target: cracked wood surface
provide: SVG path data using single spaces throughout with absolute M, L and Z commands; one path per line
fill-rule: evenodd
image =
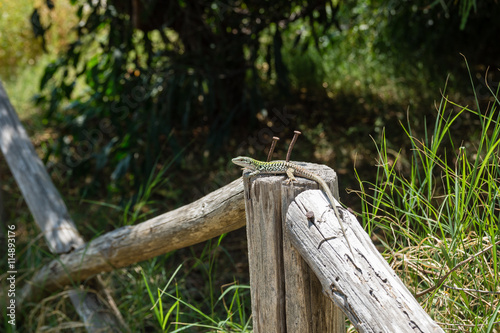
M 328 202 L 322 192 L 315 190 L 300 193 L 289 207 L 286 220 L 287 232 L 293 245 L 313 270 L 323 286 L 323 292 L 341 308 L 359 332 L 444 332 L 422 308 L 393 270 L 379 253 L 366 233 L 353 215 L 337 203 L 337 207 L 356 257 L 354 262 L 344 238 L 338 222 L 333 211 L 327 208 Z M 315 215 L 310 219 L 306 218 L 307 213 Z

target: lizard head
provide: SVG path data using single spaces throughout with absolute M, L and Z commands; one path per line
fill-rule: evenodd
M 254 164 L 253 161 L 255 160 L 249 157 L 241 156 L 238 157 L 234 158 L 233 157 L 232 162 L 235 164 L 244 168 L 250 169 L 251 170 L 255 170 L 256 168 L 255 162 Z

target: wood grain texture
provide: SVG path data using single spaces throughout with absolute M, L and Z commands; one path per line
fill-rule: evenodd
M 0 81 L 0 147 L 12 173 L 35 220 L 45 238 L 49 248 L 55 254 L 68 253 L 85 242 L 78 232 L 69 214 L 62 198 L 53 184 L 42 162 L 38 157 L 30 140 L 9 100 Z M 70 290 L 70 292 L 79 293 L 79 298 L 70 297 L 72 302 L 89 332 L 94 332 L 98 329 L 102 329 L 108 332 L 127 332 L 128 329 L 112 298 L 101 296 L 110 294 L 103 285 L 98 283 L 97 278 L 87 282 L 87 287 Z M 23 305 L 17 294 L 18 301 L 16 305 L 19 309 Z M 89 284 L 96 284 L 98 288 L 87 289 Z M 45 279 L 49 279 L 49 274 Z
M 42 231 L 51 252 L 58 254 L 69 252 L 73 249 L 84 244 L 84 240 L 79 234 L 58 191 L 53 184 L 42 162 L 38 157 L 32 144 L 9 100 L 3 87 L 0 83 L 0 148 L 35 220 Z
M 302 192 L 289 207 L 286 219 L 287 232 L 293 245 L 312 269 L 322 284 L 324 293 L 342 309 L 359 332 L 444 332 L 421 307 L 396 274 L 378 252 L 368 236 L 351 213 L 337 204 L 338 208 L 356 257 L 354 261 L 342 234 L 339 223 L 331 209 L 325 209 L 328 200 L 320 190 Z M 314 212 L 314 219 L 309 220 L 305 217 L 307 212 Z
M 198 243 L 245 226 L 245 220 L 242 179 L 238 179 L 223 187 L 192 203 L 146 221 L 137 225 L 122 227 L 96 238 L 69 254 L 63 255 L 47 264 L 39 270 L 21 292 L 21 299 L 25 301 L 31 299 L 31 295 L 41 292 L 52 291 L 74 282 L 82 281 L 101 272 L 107 272 L 164 254 L 171 251 Z
M 254 333 L 286 333 L 285 316 L 285 301 L 282 251 L 281 214 L 281 180 L 276 177 L 260 177 L 250 185 L 247 178 L 245 184 L 247 196 L 246 205 L 248 249 L 253 325 Z
M 291 185 L 284 184 L 285 176 L 260 176 L 252 180 L 245 179 L 246 207 L 252 306 L 253 326 L 254 332 L 319 332 L 345 332 L 344 323 L 344 316 L 332 302 L 322 294 L 322 287 L 318 280 L 283 233 L 284 218 L 289 205 L 297 194 L 305 190 L 319 187 L 316 182 L 302 178 L 297 178 L 298 182 Z M 314 164 L 294 162 L 322 176 L 332 187 L 336 193 L 334 184 L 335 174 L 330 168 Z

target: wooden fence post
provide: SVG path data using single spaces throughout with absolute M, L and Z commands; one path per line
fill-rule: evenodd
M 298 182 L 291 185 L 284 184 L 285 176 L 279 176 L 262 176 L 250 179 L 244 177 L 250 276 L 253 325 L 255 333 L 295 332 L 308 333 L 334 333 L 345 332 L 344 315 L 322 292 L 321 284 L 299 254 L 292 246 L 287 236 L 283 233 L 287 208 L 297 194 L 306 190 L 319 188 L 316 182 L 297 177 Z M 308 163 L 297 163 L 323 177 L 334 193 L 338 193 L 335 173 L 329 167 Z

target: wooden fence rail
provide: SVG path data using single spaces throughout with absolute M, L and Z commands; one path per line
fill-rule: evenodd
M 350 258 L 350 252 L 343 242 L 337 220 L 333 214 L 325 214 L 322 221 L 319 217 L 328 203 L 319 191 L 309 191 L 299 194 L 290 206 L 286 218 L 286 231 L 295 247 L 320 280 L 324 294 L 332 301 L 340 307 L 359 332 L 444 332 L 427 314 L 377 250 L 366 233 L 352 214 L 338 204 L 344 225 L 348 228 L 347 234 L 354 249 L 356 258 L 354 263 Z M 309 219 L 304 215 L 311 211 L 316 218 Z
M 30 141 L 11 104 L 0 81 L 0 148 L 35 220 L 46 240 L 50 250 L 56 255 L 69 252 L 85 243 L 70 217 L 64 202 L 56 189 Z M 129 331 L 108 291 L 98 276 L 86 282 L 86 287 L 69 289 L 69 295 L 72 302 L 89 332 L 105 331 L 109 332 Z M 95 294 L 94 289 L 98 291 L 99 297 Z M 19 302 L 15 305 L 19 307 Z
M 237 229 L 245 226 L 245 220 L 243 196 L 243 186 L 241 178 L 223 187 L 194 202 L 136 225 L 122 227 L 98 237 L 68 254 L 63 254 L 42 267 L 30 280 L 21 291 L 20 302 L 32 301 L 41 295 L 57 290 L 71 283 L 83 281 L 101 272 L 107 272 L 158 256 L 174 250 L 189 246 Z

